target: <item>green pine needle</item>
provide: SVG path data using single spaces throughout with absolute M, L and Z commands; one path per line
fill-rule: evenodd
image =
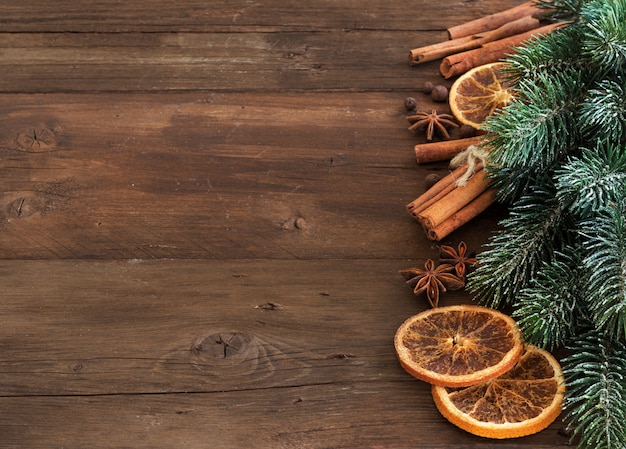
M 588 96 L 581 107 L 581 113 L 578 119 L 578 125 L 584 135 L 592 138 L 597 135 L 602 135 L 604 139 L 615 144 L 619 145 L 625 135 L 626 127 L 626 82 L 624 78 L 620 77 L 613 79 L 605 79 L 600 81 L 597 86 L 589 90 Z
M 517 321 L 525 340 L 530 343 L 548 350 L 552 350 L 561 346 L 572 338 L 579 322 L 581 307 L 580 293 L 584 288 L 585 273 L 579 255 L 580 247 L 568 246 L 565 253 L 556 252 L 554 261 L 543 263 L 527 288 L 523 289 L 519 295 L 517 308 L 512 315 Z
M 575 94 L 581 84 L 579 73 L 570 72 L 566 75 L 549 76 L 541 73 L 536 79 L 529 81 L 523 80 L 519 82 L 515 98 L 501 113 L 490 116 L 483 125 L 483 129 L 489 132 L 488 144 L 491 148 L 490 162 L 497 167 L 503 164 L 512 169 L 521 167 L 543 170 L 554 165 L 568 149 L 578 141 L 577 127 L 572 113 L 578 106 L 579 95 Z M 513 128 L 510 123 L 516 124 Z
M 626 338 L 626 187 L 622 184 L 622 194 L 620 203 L 611 203 L 604 207 L 595 217 L 584 222 L 581 227 L 581 234 L 585 239 L 584 243 L 588 254 L 583 263 L 589 274 L 589 279 L 587 289 L 587 299 L 593 318 L 594 323 L 598 329 L 602 329 L 618 338 Z
M 549 9 L 551 12 L 548 16 L 556 20 L 571 21 L 577 20 L 578 13 L 583 5 L 590 0 L 540 0 L 534 3 L 541 8 Z
M 582 218 L 590 217 L 609 203 L 618 201 L 623 192 L 623 187 L 626 183 L 626 151 L 621 147 L 614 146 L 600 141 L 594 149 L 582 149 L 580 155 L 572 158 L 555 173 L 555 178 L 557 189 L 557 196 L 573 213 Z
M 626 20 L 626 0 L 599 0 L 589 2 L 581 8 L 580 15 L 585 24 L 586 31 L 582 46 L 595 67 L 599 68 L 604 72 L 609 73 L 623 68 L 626 61 L 626 28 L 624 24 Z
M 510 216 L 501 222 L 503 229 L 492 237 L 491 247 L 480 254 L 478 268 L 467 276 L 467 289 L 477 294 L 477 300 L 491 307 L 500 307 L 515 303 L 522 288 L 527 285 L 544 260 L 550 260 L 554 251 L 562 250 L 563 240 L 568 234 L 569 222 L 552 190 L 538 191 L 519 200 L 510 210 Z
M 626 347 L 623 341 L 607 340 L 596 332 L 589 332 L 580 337 L 568 347 L 573 353 L 564 360 L 564 374 L 568 390 L 565 401 L 566 420 L 575 437 L 580 437 L 579 447 L 598 449 L 617 449 L 626 447 L 626 409 L 624 405 L 626 401 Z
M 582 50 L 580 46 L 582 35 L 577 27 L 568 26 L 536 38 L 532 38 L 527 41 L 513 53 L 505 59 L 511 68 L 506 73 L 515 85 L 523 80 L 532 80 L 544 75 L 550 75 L 584 70 Z
M 478 268 L 468 276 L 466 285 L 480 303 L 495 308 L 512 307 L 525 339 L 548 350 L 564 345 L 573 352 L 566 360 L 566 407 L 568 422 L 582 449 L 626 449 L 626 265 L 626 0 L 554 0 L 539 2 L 540 7 L 553 7 L 553 18 L 572 22 L 563 28 L 530 41 L 508 57 L 514 100 L 483 123 L 490 152 L 486 167 L 497 189 L 498 199 L 510 205 L 510 213 L 478 258 Z

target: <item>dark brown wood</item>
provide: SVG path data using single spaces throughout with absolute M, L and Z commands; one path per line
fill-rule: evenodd
M 414 298 L 397 271 L 407 263 L 401 260 L 325 260 L 161 261 L 132 260 L 124 261 L 21 261 L 1 264 L 2 274 L 16 281 L 5 289 L 3 312 L 5 337 L 11 341 L 1 350 L 2 372 L 19 374 L 10 385 L 3 384 L 3 396 L 42 396 L 75 395 L 209 393 L 243 390 L 265 390 L 306 385 L 393 382 L 413 382 L 400 367 L 389 347 L 395 330 L 405 318 L 423 308 L 425 303 Z M 359 286 L 346 282 L 352 271 L 367 274 L 360 279 Z M 450 295 L 448 301 L 461 301 L 462 294 Z M 342 275 L 328 276 L 329 269 Z
M 20 423 L 5 429 L 3 443 L 9 447 L 50 447 L 52 442 L 66 447 L 115 448 L 167 448 L 176 447 L 249 448 L 376 449 L 380 448 L 407 449 L 496 449 L 548 449 L 557 447 L 568 448 L 565 437 L 559 436 L 556 429 L 550 427 L 541 434 L 518 440 L 491 441 L 469 435 L 436 418 L 438 412 L 424 399 L 429 392 L 410 383 L 384 382 L 374 384 L 355 381 L 347 385 L 333 384 L 272 389 L 272 394 L 262 390 L 168 395 L 119 395 L 88 397 L 36 397 L 0 400 L 0 404 L 12 415 L 12 423 Z M 42 415 L 34 415 L 33 410 L 39 411 Z
M 435 78 L 440 78 L 438 62 L 427 63 L 416 72 L 408 65 L 409 49 L 447 39 L 447 26 L 500 10 L 510 5 L 510 1 L 478 2 L 451 1 L 444 11 L 438 2 L 409 4 L 377 0 L 364 4 L 356 1 L 328 2 L 319 0 L 291 5 L 279 0 L 257 3 L 223 0 L 219 1 L 189 0 L 174 3 L 168 0 L 137 1 L 132 4 L 91 0 L 85 2 L 36 0 L 28 3 L 13 1 L 0 2 L 0 15 L 5 33 L 0 33 L 1 69 L 0 92 L 169 91 L 203 90 L 208 91 L 310 90 L 351 91 L 412 90 Z
M 521 448 L 546 449 L 567 444 L 559 421 L 537 435 L 513 441 L 489 441 L 469 435 L 448 423 L 434 408 L 428 386 L 405 373 L 394 357 L 393 334 L 402 321 L 427 306 L 405 284 L 398 271 L 437 257 L 438 249 L 404 208 L 426 189 L 425 175 L 449 172 L 445 162 L 417 166 L 413 148 L 425 138 L 407 131 L 403 98 L 415 95 L 422 109 L 448 109 L 420 92 L 423 81 L 442 82 L 436 62 L 415 68 L 408 61 L 408 49 L 442 40 L 449 26 L 515 5 L 513 1 L 390 2 L 386 0 L 327 2 L 166 0 L 0 1 L 0 273 L 3 291 L 0 303 L 0 447 L 25 449 L 70 448 L 299 448 Z M 495 206 L 441 242 L 453 245 L 464 239 L 471 249 L 480 249 L 506 211 Z M 466 291 L 444 294 L 442 305 L 472 301 Z
M 3 0 L 0 4 L 3 31 L 14 32 L 60 32 L 87 33 L 154 32 L 163 31 L 177 33 L 183 31 L 199 32 L 233 30 L 248 32 L 257 30 L 286 32 L 308 30 L 322 31 L 331 30 L 417 30 L 421 31 L 444 30 L 451 25 L 500 11 L 519 2 L 508 0 L 483 1 L 461 0 L 449 0 L 445 3 L 414 1 L 400 3 L 383 0 L 342 0 L 338 1 L 316 0 L 295 3 L 282 0 L 268 0 L 253 2 L 246 0 L 188 0 L 173 2 L 166 0 L 137 0 L 120 3 L 116 0 L 82 0 L 78 2 L 70 0 L 61 0 L 51 3 L 46 0 L 32 0 L 27 3 L 16 0 Z
M 501 442 L 491 442 L 467 435 L 448 424 L 433 406 L 428 386 L 405 373 L 394 358 L 392 338 L 396 328 L 407 317 L 426 307 L 403 284 L 397 269 L 407 266 L 404 260 L 346 260 L 130 261 L 13 261 L 0 264 L 2 275 L 13 283 L 4 286 L 2 312 L 4 321 L 0 364 L 3 393 L 0 399 L 0 427 L 4 444 L 22 447 L 45 447 L 51 440 L 66 447 L 174 447 L 177 441 L 191 447 L 237 448 L 304 447 L 308 448 L 375 447 L 445 448 L 462 441 L 463 447 L 501 447 Z M 537 435 L 507 443 L 506 448 L 540 448 L 563 444 L 567 439 L 559 434 L 559 423 Z M 467 300 L 459 291 L 446 296 L 443 302 L 451 304 Z
M 0 92 L 178 91 L 266 91 L 289 90 L 376 91 L 416 89 L 429 77 L 438 79 L 438 62 L 429 65 L 427 70 L 417 73 L 407 63 L 405 43 L 414 39 L 426 39 L 428 34 L 405 31 L 398 32 L 329 30 L 325 31 L 289 32 L 125 33 L 120 34 L 50 33 L 27 33 L 0 35 L 1 66 Z M 334 42 L 330 49 L 326 42 Z
M 9 258 L 66 258 L 328 258 L 380 257 L 407 258 L 419 257 L 419 244 L 407 245 L 405 240 L 422 238 L 411 219 L 399 213 L 424 185 L 413 158 L 412 145 L 417 139 L 407 130 L 402 109 L 402 95 L 378 93 L 340 94 L 204 94 L 172 95 L 110 95 L 0 96 L 0 163 L 3 192 L 0 196 L 0 244 Z M 444 164 L 435 165 L 440 172 L 448 172 Z

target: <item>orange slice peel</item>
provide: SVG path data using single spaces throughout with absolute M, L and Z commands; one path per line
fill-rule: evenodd
M 497 110 L 507 105 L 512 100 L 512 90 L 507 76 L 504 71 L 507 63 L 501 62 L 495 62 L 476 67 L 465 73 L 455 80 L 450 89 L 449 96 L 449 106 L 454 117 L 461 123 L 479 129 L 484 121 Z
M 457 305 L 428 309 L 407 319 L 397 330 L 394 339 L 396 353 L 402 367 L 416 378 L 430 383 L 433 399 L 437 408 L 446 419 L 463 430 L 482 437 L 498 439 L 513 438 L 534 434 L 548 427 L 561 413 L 566 388 L 562 370 L 557 360 L 548 352 L 524 342 L 514 319 L 496 310 L 476 305 Z
M 456 389 L 432 385 L 433 399 L 439 411 L 446 419 L 460 428 L 478 436 L 497 439 L 522 437 L 536 433 L 548 427 L 562 412 L 562 403 L 565 392 L 565 385 L 560 365 L 552 355 L 541 349 L 528 345 L 524 354 L 512 369 L 498 378 L 467 387 Z
M 429 309 L 408 319 L 398 328 L 394 340 L 394 344 L 401 366 L 414 377 L 434 385 L 453 387 L 470 386 L 499 376 L 513 367 L 522 354 L 524 347 L 522 338 L 513 319 L 495 310 L 475 305 L 459 305 Z

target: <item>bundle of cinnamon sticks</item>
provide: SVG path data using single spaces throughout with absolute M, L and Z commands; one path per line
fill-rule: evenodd
M 414 65 L 443 58 L 440 65 L 440 73 L 445 79 L 460 75 L 477 66 L 500 60 L 512 52 L 512 47 L 518 46 L 533 36 L 550 32 L 563 24 L 552 23 L 542 24 L 541 17 L 546 11 L 535 6 L 533 1 L 528 1 L 513 8 L 448 28 L 449 41 L 410 50 L 410 63 Z M 421 223 L 429 239 L 439 241 L 486 210 L 495 200 L 495 190 L 489 186 L 491 181 L 483 167 L 484 162 L 480 160 L 477 164 L 463 163 L 406 206 L 408 212 Z M 421 164 L 449 160 L 470 149 L 481 145 L 482 136 L 417 144 L 414 149 L 417 163 Z M 459 180 L 469 176 L 469 181 L 459 184 Z
M 463 164 L 441 179 L 423 194 L 406 206 L 408 212 L 421 223 L 427 237 L 431 240 L 439 241 L 486 210 L 495 200 L 495 190 L 489 187 L 491 181 L 481 164 L 468 182 L 460 186 L 456 183 L 465 173 L 468 168 L 467 164 Z
M 512 47 L 518 46 L 533 36 L 548 33 L 562 25 L 556 23 L 542 24 L 541 17 L 546 11 L 539 8 L 530 0 L 513 8 L 452 27 L 448 29 L 449 40 L 434 44 L 410 50 L 410 63 L 414 65 L 443 58 L 440 65 L 440 72 L 444 78 L 448 79 L 461 74 L 477 66 L 497 61 L 509 54 Z

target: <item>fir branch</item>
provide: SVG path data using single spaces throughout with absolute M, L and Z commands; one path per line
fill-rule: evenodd
M 585 38 L 582 43 L 582 47 L 596 68 L 605 73 L 614 73 L 616 69 L 624 68 L 626 61 L 626 28 L 624 24 L 626 20 L 626 0 L 598 0 L 589 2 L 581 8 L 580 15 L 586 29 Z
M 578 13 L 583 5 L 590 0 L 540 0 L 534 3 L 539 7 L 551 11 L 550 17 L 557 20 L 572 21 L 578 19 Z
M 583 84 L 580 79 L 582 74 L 571 72 L 567 74 L 551 76 L 540 74 L 537 79 L 520 81 L 513 101 L 498 113 L 489 117 L 483 125 L 483 129 L 489 132 L 486 142 L 491 148 L 489 159 L 489 170 L 498 182 L 497 186 L 504 191 L 519 191 L 521 186 L 514 183 L 520 179 L 511 178 L 509 173 L 499 173 L 499 167 L 505 167 L 510 171 L 523 170 L 542 173 L 554 166 L 565 155 L 575 150 L 579 141 L 574 112 L 577 108 L 582 95 L 580 88 Z
M 585 65 L 581 64 L 583 57 L 580 45 L 582 34 L 579 27 L 568 26 L 528 40 L 521 46 L 516 48 L 512 54 L 508 55 L 505 61 L 510 67 L 506 72 L 509 76 L 514 86 L 522 80 L 531 80 L 541 76 L 578 71 Z
M 511 168 L 502 166 L 496 167 L 488 164 L 485 168 L 489 177 L 493 179 L 492 187 L 496 189 L 496 196 L 498 201 L 504 204 L 511 204 L 519 198 L 523 196 L 527 190 L 531 190 L 536 185 L 544 183 L 538 178 L 545 178 L 545 175 L 532 168 L 520 167 Z
M 580 296 L 584 289 L 585 274 L 579 254 L 580 246 L 567 246 L 564 253 L 555 252 L 555 257 L 553 261 L 543 263 L 535 277 L 530 280 L 528 287 L 521 290 L 518 300 L 518 305 L 513 314 L 526 341 L 537 346 L 550 350 L 557 348 L 573 337 L 581 318 L 581 310 L 583 306 Z
M 583 263 L 590 274 L 586 296 L 596 327 L 620 338 L 626 337 L 626 186 L 621 185 L 621 201 L 617 203 L 611 203 L 606 206 L 593 217 L 582 224 L 581 231 L 588 254 Z
M 581 218 L 587 218 L 611 202 L 617 201 L 624 190 L 622 186 L 626 184 L 626 152 L 624 148 L 611 145 L 601 141 L 593 150 L 584 148 L 579 156 L 573 157 L 563 166 L 555 171 L 555 183 L 557 187 L 557 195 L 562 203 L 566 205 L 572 212 Z
M 605 139 L 618 146 L 626 136 L 626 82 L 621 76 L 614 79 L 605 79 L 600 81 L 597 86 L 589 90 L 588 95 L 581 107 L 581 111 L 578 120 L 578 125 L 583 135 L 592 142 L 596 135 L 601 135 Z
M 626 410 L 624 406 L 626 399 L 626 347 L 622 341 L 608 340 L 596 332 L 589 332 L 579 338 L 569 346 L 573 354 L 564 360 L 564 374 L 568 388 L 565 402 L 566 420 L 575 437 L 580 436 L 579 447 L 583 448 L 604 449 L 624 448 L 626 439 Z
M 503 228 L 492 237 L 490 248 L 480 253 L 478 260 L 478 268 L 468 275 L 466 287 L 471 292 L 475 293 L 479 302 L 494 308 L 512 304 L 516 301 L 520 292 L 528 283 L 541 264 L 541 260 L 551 260 L 554 251 L 560 251 L 567 242 L 563 238 L 568 235 L 569 221 L 552 190 L 537 190 L 517 201 L 511 208 L 509 217 L 500 222 Z
M 566 341 L 573 354 L 566 361 L 568 388 L 566 407 L 568 421 L 582 447 L 595 449 L 626 448 L 626 309 L 626 0 L 540 0 L 539 4 L 554 8 L 556 20 L 574 20 L 569 26 L 529 42 L 508 58 L 515 100 L 483 123 L 491 153 L 486 165 L 498 188 L 498 197 L 512 204 L 510 215 L 491 239 L 488 248 L 478 255 L 479 266 L 468 278 L 467 287 L 481 303 L 493 307 L 512 306 L 527 339 L 540 346 L 552 348 Z M 592 327 L 594 333 L 578 337 Z

